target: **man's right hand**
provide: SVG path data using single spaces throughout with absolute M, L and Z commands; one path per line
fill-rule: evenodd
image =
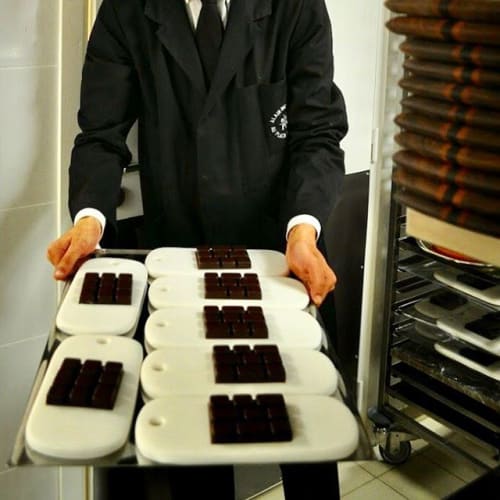
M 50 244 L 47 251 L 47 256 L 49 260 L 55 267 L 54 278 L 57 280 L 65 280 L 77 270 L 83 259 L 93 252 L 96 248 L 100 240 L 102 231 L 101 224 L 96 218 L 89 216 L 81 219 L 68 231 L 59 238 Z

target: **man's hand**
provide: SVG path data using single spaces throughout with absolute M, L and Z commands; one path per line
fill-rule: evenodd
M 337 279 L 333 271 L 317 248 L 316 243 L 316 232 L 313 226 L 306 224 L 298 224 L 289 232 L 286 253 L 287 262 L 290 269 L 304 284 L 314 304 L 318 306 L 322 303 L 328 293 L 334 289 Z
M 102 231 L 100 222 L 95 217 L 84 217 L 77 222 L 73 227 L 58 239 L 50 244 L 47 251 L 47 256 L 50 261 L 55 267 L 54 278 L 57 280 L 64 280 L 73 274 L 78 268 L 83 259 L 93 252 L 97 246 L 100 240 Z

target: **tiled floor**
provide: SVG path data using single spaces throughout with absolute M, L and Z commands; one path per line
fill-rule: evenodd
M 473 480 L 479 475 L 466 461 L 456 460 L 421 440 L 414 440 L 412 444 L 413 453 L 407 462 L 399 466 L 392 466 L 383 462 L 376 461 L 344 462 L 339 463 L 340 486 L 342 499 L 351 500 L 370 500 L 374 499 L 393 500 L 403 499 L 418 500 L 436 500 L 444 498 Z M 283 490 L 280 484 L 253 498 L 251 500 L 284 500 Z M 464 441 L 464 438 L 450 434 L 447 429 L 432 421 L 428 421 L 424 425 L 438 430 L 440 434 L 448 438 L 453 442 Z M 474 455 L 479 457 L 484 461 L 494 463 L 486 450 L 479 450 L 472 443 L 467 444 L 475 447 Z

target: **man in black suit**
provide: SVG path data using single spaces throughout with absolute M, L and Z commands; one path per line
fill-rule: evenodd
M 145 248 L 207 244 L 234 244 L 285 251 L 290 270 L 304 283 L 314 303 L 319 306 L 334 287 L 337 278 L 325 259 L 321 231 L 336 201 L 341 186 L 344 169 L 343 153 L 339 145 L 347 130 L 344 101 L 333 81 L 333 65 L 331 27 L 324 0 L 104 0 L 93 28 L 83 70 L 79 124 L 82 132 L 76 138 L 71 160 L 69 204 L 75 226 L 48 247 L 48 255 L 55 268 L 55 279 L 67 279 L 83 257 L 93 252 L 98 243 L 112 247 L 117 228 L 115 214 L 119 198 L 121 176 L 131 157 L 125 141 L 133 122 L 139 121 L 139 157 L 144 216 L 140 245 Z M 208 28 L 217 13 L 217 34 Z

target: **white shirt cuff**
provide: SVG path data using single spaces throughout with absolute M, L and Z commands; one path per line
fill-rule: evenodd
M 91 216 L 95 218 L 100 222 L 101 226 L 101 238 L 104 233 L 105 228 L 106 224 L 106 218 L 99 210 L 91 208 L 84 208 L 77 213 L 74 219 L 74 225 L 81 219 L 88 216 Z
M 293 217 L 288 221 L 286 232 L 286 237 L 287 241 L 290 230 L 297 225 L 305 223 L 311 225 L 315 228 L 316 232 L 316 240 L 318 240 L 320 236 L 321 230 L 321 225 L 318 219 L 313 216 L 305 214 L 301 214 Z

